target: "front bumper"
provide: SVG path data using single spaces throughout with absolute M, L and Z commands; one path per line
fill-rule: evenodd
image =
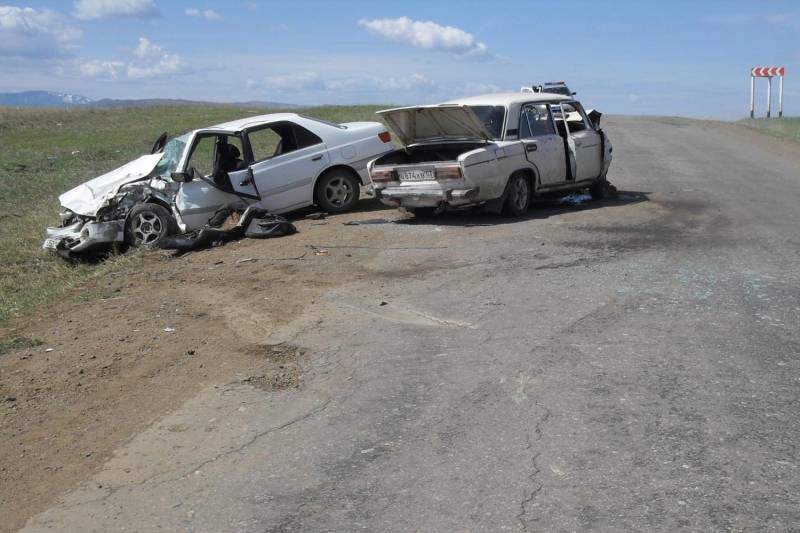
M 64 257 L 68 257 L 102 247 L 107 247 L 111 244 L 124 241 L 124 221 L 101 222 L 93 221 L 85 222 L 79 221 L 69 226 L 56 228 L 47 228 L 46 235 L 42 247 L 55 252 Z
M 381 189 L 376 189 L 375 194 L 384 204 L 397 207 L 425 207 L 458 206 L 468 205 L 474 202 L 479 193 L 479 187 L 464 189 L 454 189 L 401 187 L 388 187 Z

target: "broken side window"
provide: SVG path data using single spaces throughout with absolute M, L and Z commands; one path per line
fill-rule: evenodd
M 231 189 L 228 173 L 242 169 L 245 165 L 242 158 L 242 146 L 241 139 L 235 135 L 215 134 L 201 134 L 195 141 L 186 168 L 193 167 L 198 173 L 207 178 L 212 178 L 216 185 L 225 190 Z

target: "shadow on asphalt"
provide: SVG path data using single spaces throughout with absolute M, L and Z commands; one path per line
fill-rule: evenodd
M 397 208 L 382 204 L 380 201 L 375 198 L 363 198 L 358 201 L 357 207 L 347 213 L 365 213 L 381 211 L 391 211 Z M 310 206 L 284 215 L 288 220 L 295 221 L 307 217 L 310 215 L 321 212 L 320 208 L 316 206 Z M 334 217 L 337 215 L 327 215 L 327 217 Z
M 577 204 L 566 203 L 564 199 L 570 195 L 537 198 L 533 202 L 529 211 L 525 215 L 517 217 L 510 217 L 484 212 L 481 207 L 446 212 L 430 217 L 420 218 L 412 216 L 395 222 L 399 224 L 453 226 L 490 226 L 523 222 L 530 220 L 543 219 L 569 212 L 591 210 L 614 206 L 630 205 L 648 201 L 650 192 L 636 191 L 618 191 L 614 197 L 602 200 L 590 200 Z

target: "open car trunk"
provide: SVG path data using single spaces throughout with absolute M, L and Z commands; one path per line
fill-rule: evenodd
M 468 152 L 480 147 L 484 146 L 484 142 L 465 142 L 463 143 L 436 143 L 417 145 L 405 149 L 397 150 L 384 155 L 377 159 L 374 164 L 377 166 L 382 165 L 400 165 L 437 162 L 450 161 L 456 161 L 461 154 Z
M 406 147 L 421 143 L 429 143 L 439 141 L 487 141 L 492 139 L 491 133 L 487 130 L 486 126 L 470 107 L 465 105 L 448 104 L 432 106 L 420 106 L 383 110 L 376 113 L 381 116 L 400 142 Z

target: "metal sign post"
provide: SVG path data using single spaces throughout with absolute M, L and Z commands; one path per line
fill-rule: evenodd
M 779 93 L 779 117 L 783 116 L 783 92 L 785 69 L 784 67 L 755 67 L 751 69 L 750 112 L 750 117 L 754 119 L 755 103 L 755 78 L 759 77 L 763 77 L 767 78 L 767 109 L 766 114 L 767 118 L 771 118 L 771 105 L 772 77 L 776 76 L 780 76 Z

